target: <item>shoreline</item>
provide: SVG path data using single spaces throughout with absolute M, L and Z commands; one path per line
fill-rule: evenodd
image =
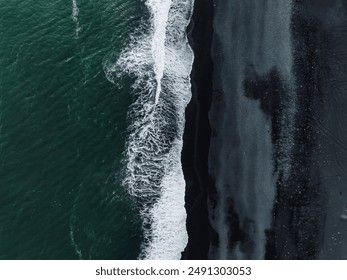
M 187 29 L 189 43 L 194 53 L 194 61 L 191 74 L 192 96 L 191 100 L 186 109 L 186 121 L 183 139 L 182 160 L 182 166 L 186 183 L 185 207 L 187 212 L 187 230 L 189 238 L 186 248 L 182 255 L 182 259 L 207 259 L 209 247 L 211 232 L 208 215 L 208 187 L 209 183 L 208 170 L 208 158 L 211 133 L 208 116 L 212 95 L 212 60 L 211 53 L 213 29 L 213 5 L 211 1 L 205 0 L 200 1 L 196 0 L 191 21 Z

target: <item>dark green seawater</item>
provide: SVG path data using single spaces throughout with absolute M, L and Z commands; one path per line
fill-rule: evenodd
M 122 155 L 127 135 L 127 111 L 131 102 L 130 81 L 120 80 L 116 86 L 105 78 L 103 66 L 106 60 L 118 54 L 139 22 L 142 2 L 138 0 L 77 0 L 78 13 L 73 20 L 73 2 L 69 0 L 0 0 L 0 259 L 134 259 L 138 256 L 141 240 L 141 226 L 133 203 L 121 186 Z

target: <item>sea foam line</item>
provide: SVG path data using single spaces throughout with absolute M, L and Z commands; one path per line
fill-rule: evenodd
M 186 213 L 184 205 L 185 185 L 181 164 L 182 139 L 185 120 L 185 109 L 191 97 L 190 73 L 192 68 L 193 58 L 193 53 L 188 43 L 186 29 L 189 22 L 193 6 L 193 0 L 149 0 L 145 3 L 150 13 L 150 20 L 135 32 L 130 42 L 121 54 L 116 64 L 106 63 L 104 67 L 106 76 L 109 80 L 114 81 L 114 75 L 118 76 L 127 74 L 134 78 L 133 92 L 136 98 L 130 109 L 129 118 L 131 122 L 125 155 L 126 159 L 126 165 L 124 185 L 136 199 L 141 210 L 141 215 L 143 222 L 144 240 L 139 258 L 148 259 L 179 259 L 187 243 L 186 220 Z
M 166 30 L 168 20 L 169 12 L 172 2 L 171 0 L 164 0 L 160 2 L 155 0 L 148 0 L 147 5 L 153 17 L 153 26 L 154 28 L 152 42 L 152 48 L 151 46 L 153 61 L 153 66 L 155 75 L 155 79 L 157 84 L 156 89 L 155 100 L 155 104 L 158 104 L 161 91 L 162 90 L 161 85 L 164 73 L 165 65 L 165 52 Z
M 77 1 L 76 0 L 72 0 L 72 16 L 71 14 L 72 19 L 75 24 L 75 32 L 76 36 L 78 36 L 81 29 L 79 25 L 78 17 L 79 13 L 79 9 L 77 3 Z

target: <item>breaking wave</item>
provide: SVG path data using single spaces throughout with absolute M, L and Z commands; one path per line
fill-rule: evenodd
M 133 90 L 135 100 L 130 109 L 129 116 L 131 122 L 126 151 L 126 165 L 125 178 L 123 183 L 131 195 L 135 197 L 140 207 L 143 222 L 144 240 L 139 258 L 144 259 L 179 259 L 187 243 L 188 238 L 186 230 L 186 212 L 184 207 L 185 185 L 181 163 L 182 138 L 185 120 L 185 109 L 191 97 L 190 73 L 192 68 L 193 58 L 193 53 L 189 45 L 186 34 L 186 29 L 190 19 L 193 7 L 193 0 L 147 0 L 145 3 L 150 15 L 149 19 L 133 35 L 128 45 L 123 51 L 115 64 L 106 61 L 104 68 L 106 76 L 111 82 L 120 76 L 126 74 L 134 79 Z

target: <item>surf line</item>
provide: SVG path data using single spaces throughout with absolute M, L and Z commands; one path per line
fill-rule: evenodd
M 139 259 L 180 259 L 181 253 L 186 247 L 188 239 L 186 227 L 186 211 L 184 206 L 185 184 L 181 161 L 181 154 L 183 143 L 183 134 L 185 119 L 185 109 L 191 97 L 190 75 L 192 67 L 194 55 L 189 45 L 186 32 L 193 9 L 194 1 L 190 0 L 147 0 L 145 4 L 150 14 L 149 22 L 144 22 L 131 38 L 130 42 L 120 55 L 115 66 L 110 63 L 104 65 L 106 77 L 112 81 L 113 72 L 118 76 L 127 74 L 135 78 L 132 92 L 135 98 L 129 112 L 130 125 L 128 129 L 129 133 L 125 155 L 125 177 L 123 184 L 138 203 L 143 224 L 143 232 L 144 238 Z
M 144 21 L 133 34 L 129 43 L 120 54 L 116 64 L 106 61 L 104 69 L 107 78 L 114 82 L 121 76 L 125 74 L 134 78 L 132 89 L 134 101 L 130 107 L 128 116 L 130 123 L 128 130 L 129 134 L 124 155 L 124 176 L 123 185 L 138 203 L 143 226 L 143 242 L 139 259 L 180 259 L 181 253 L 185 248 L 188 240 L 186 227 L 185 192 L 185 182 L 182 169 L 181 154 L 183 143 L 183 133 L 185 121 L 185 109 L 191 98 L 191 88 L 190 77 L 194 56 L 193 52 L 188 42 L 186 30 L 190 20 L 194 4 L 194 0 L 147 0 L 145 4 L 149 12 L 149 21 Z

